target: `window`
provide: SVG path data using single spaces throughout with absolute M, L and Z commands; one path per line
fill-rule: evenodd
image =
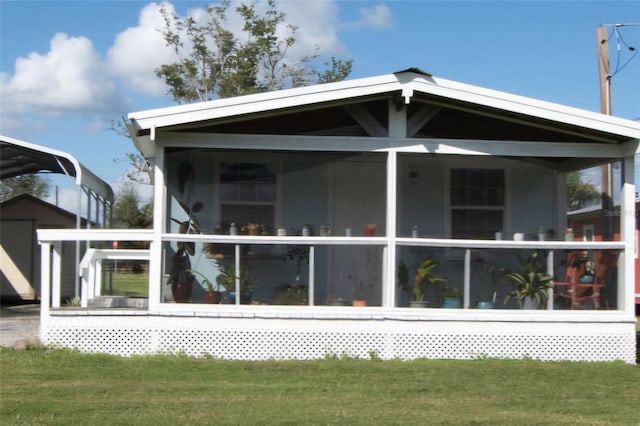
M 275 222 L 277 167 L 274 163 L 240 163 L 222 162 L 219 169 L 220 191 L 221 224 L 224 230 L 228 230 L 230 224 L 245 225 L 249 223 L 256 223 L 264 226 L 272 233 Z
M 504 169 L 469 169 L 458 168 L 450 170 L 451 232 L 453 238 L 478 239 L 493 239 L 496 232 L 502 230 L 503 226 L 505 197 L 505 184 Z

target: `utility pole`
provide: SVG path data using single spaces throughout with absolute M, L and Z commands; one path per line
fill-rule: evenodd
M 598 62 L 600 89 L 600 100 L 601 112 L 607 115 L 611 115 L 611 82 L 608 35 L 606 26 L 599 25 L 596 32 L 597 46 L 596 44 Z M 613 208 L 612 179 L 611 175 L 612 171 L 611 162 L 601 166 L 601 206 L 607 218 L 603 231 L 603 240 L 610 241 L 613 239 L 613 224 L 611 212 Z
M 600 96 L 601 112 L 604 114 L 611 115 L 611 76 L 610 71 L 609 48 L 607 29 L 607 27 L 603 25 L 597 27 L 596 33 L 597 41 L 597 46 L 598 62 L 600 86 Z
M 628 23 L 622 24 L 601 25 L 597 27 L 596 33 L 598 66 L 599 72 L 601 113 L 612 116 L 611 81 L 613 75 L 620 71 L 617 64 L 616 69 L 612 74 L 610 65 L 609 42 L 608 27 L 614 27 L 615 34 L 618 39 L 618 53 L 620 53 L 620 36 L 618 32 L 618 28 L 626 26 L 636 26 L 640 25 L 639 23 Z M 608 240 L 613 240 L 613 223 L 611 211 L 613 210 L 613 170 L 612 163 L 609 162 L 601 167 L 602 183 L 602 209 L 609 212 L 603 235 L 603 239 Z M 635 47 L 627 46 L 630 51 L 635 51 Z

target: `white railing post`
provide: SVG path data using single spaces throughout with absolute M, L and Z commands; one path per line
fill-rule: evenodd
M 51 270 L 52 277 L 51 282 L 51 308 L 60 308 L 61 290 L 61 251 L 62 243 L 58 241 L 52 243 L 52 248 L 51 263 L 52 261 Z
M 547 274 L 554 278 L 554 250 L 548 250 L 547 261 Z M 547 309 L 552 311 L 554 307 L 554 289 L 553 285 L 549 288 L 548 292 Z
M 464 308 L 470 308 L 470 289 L 471 267 L 471 250 L 466 248 L 464 259 L 464 267 L 463 290 L 463 304 Z
M 315 246 L 309 246 L 309 259 L 308 257 L 309 265 L 309 271 L 308 294 L 308 302 L 309 306 L 313 306 L 315 302 L 314 301 L 315 279 Z
M 41 324 L 44 318 L 48 318 L 51 304 L 51 243 L 41 243 L 41 283 L 40 289 L 41 307 Z

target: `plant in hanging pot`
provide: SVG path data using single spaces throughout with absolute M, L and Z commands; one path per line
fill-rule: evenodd
M 433 286 L 437 286 L 441 283 L 447 281 L 443 278 L 434 276 L 432 272 L 437 267 L 437 263 L 430 257 L 420 263 L 415 274 L 412 285 L 409 284 L 409 278 L 410 276 L 408 267 L 402 261 L 398 270 L 398 285 L 404 290 L 411 293 L 410 307 L 425 307 L 429 304 L 425 299 L 426 292 Z
M 534 251 L 529 257 L 522 262 L 522 270 L 517 272 L 507 272 L 506 277 L 513 282 L 514 289 L 508 293 L 504 300 L 504 304 L 507 304 L 512 298 L 516 300 L 520 308 L 540 309 L 545 307 L 548 297 L 548 291 L 553 285 L 553 277 L 545 272 L 546 262 L 542 255 L 538 251 Z

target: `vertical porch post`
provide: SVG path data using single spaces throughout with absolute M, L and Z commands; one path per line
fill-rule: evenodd
M 162 273 L 162 243 L 161 239 L 163 230 L 165 226 L 166 190 L 166 185 L 164 173 L 164 148 L 156 144 L 155 149 L 154 182 L 153 235 L 150 245 L 148 303 L 149 311 L 159 310 L 161 300 L 161 292 L 163 280 Z
M 397 251 L 396 247 L 397 229 L 397 174 L 398 170 L 397 163 L 397 149 L 389 149 L 387 153 L 387 179 L 386 183 L 387 193 L 386 218 L 387 244 L 385 247 L 386 256 L 383 256 L 384 261 L 383 270 L 384 277 L 383 282 L 382 306 L 387 307 L 393 307 L 396 303 L 395 301 L 396 291 L 395 285 L 396 281 L 396 265 Z M 410 101 L 407 97 L 404 104 L 397 99 L 393 99 L 388 102 L 388 115 L 389 119 L 388 132 L 389 138 L 406 138 L 407 134 L 407 111 L 406 104 Z
M 397 152 L 391 149 L 387 154 L 387 217 L 386 222 L 387 238 L 388 242 L 384 249 L 386 254 L 383 258 L 383 271 L 384 277 L 383 281 L 382 306 L 387 307 L 391 307 L 395 306 L 395 283 L 396 259 L 397 255 L 396 244 L 396 204 L 397 196 L 396 192 L 397 182 Z
M 624 158 L 622 162 L 622 167 L 621 212 L 620 223 L 621 239 L 625 244 L 625 250 L 621 258 L 622 272 L 619 264 L 618 270 L 618 307 L 631 315 L 635 314 L 634 310 L 635 272 L 635 240 L 636 236 L 635 223 L 635 196 L 634 173 L 634 156 L 631 155 Z

